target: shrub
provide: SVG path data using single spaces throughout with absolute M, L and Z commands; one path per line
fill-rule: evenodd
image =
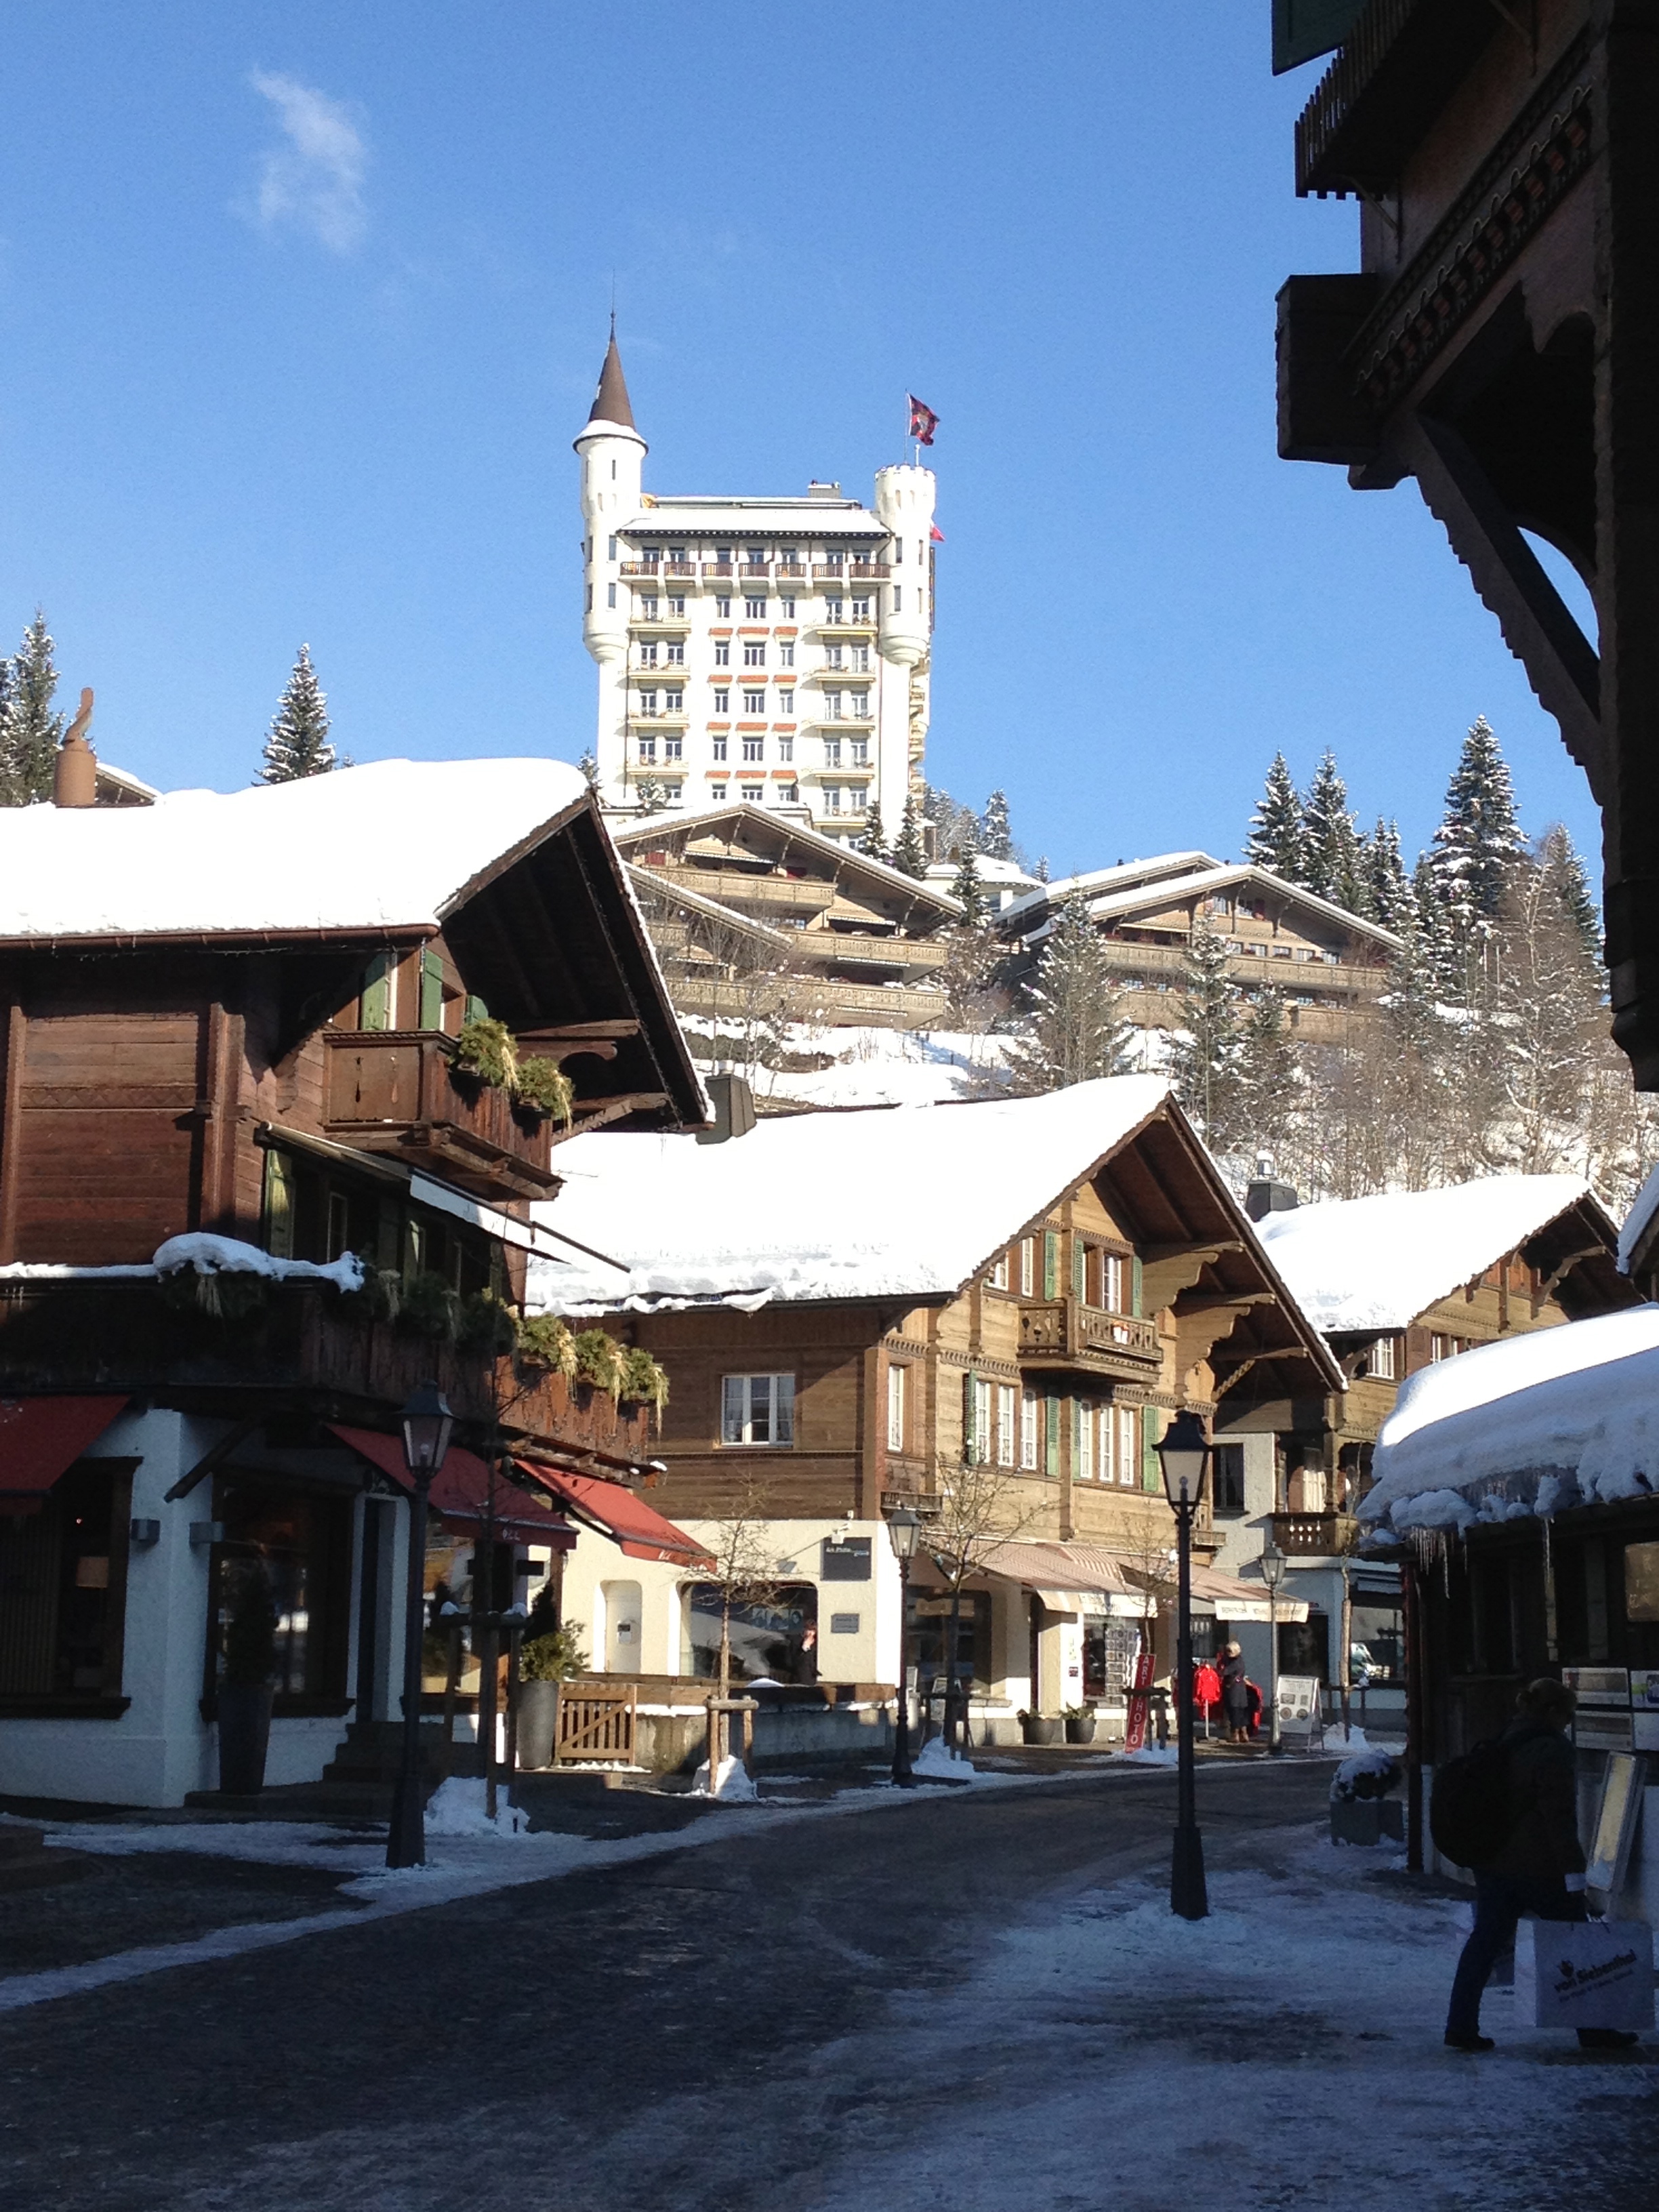
M 556 1061 L 544 1056 L 532 1055 L 519 1061 L 513 1087 L 516 1105 L 568 1127 L 572 1118 L 574 1087 Z
M 582 1644 L 583 1623 L 568 1622 L 559 1626 L 525 1639 L 520 1647 L 520 1672 L 521 1681 L 562 1681 L 586 1673 L 590 1662 Z
M 568 1381 L 574 1381 L 577 1373 L 574 1336 L 565 1322 L 555 1316 L 545 1314 L 521 1317 L 517 1325 L 517 1349 L 520 1360 L 524 1364 L 541 1367 L 562 1375 Z
M 515 1085 L 517 1066 L 514 1040 L 505 1024 L 490 1017 L 477 1016 L 465 1023 L 456 1041 L 454 1066 L 484 1084 L 509 1091 Z
M 604 1331 L 596 1328 L 584 1331 L 575 1336 L 574 1346 L 576 1380 L 605 1390 L 615 1399 L 621 1395 L 623 1382 L 623 1350 L 619 1344 Z
M 652 1404 L 659 1418 L 669 1399 L 669 1378 L 661 1365 L 642 1347 L 635 1346 L 627 1349 L 623 1355 L 621 1396 L 632 1401 Z
M 454 1343 L 460 1324 L 461 1300 L 443 1277 L 427 1270 L 412 1275 L 403 1285 L 398 1326 L 408 1333 Z
M 457 1341 L 465 1348 L 499 1355 L 514 1350 L 517 1337 L 516 1320 L 510 1308 L 493 1292 L 487 1289 L 472 1293 L 459 1302 Z

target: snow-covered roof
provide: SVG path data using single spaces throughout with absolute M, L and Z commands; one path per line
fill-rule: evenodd
M 1204 897 L 1245 883 L 1340 927 L 1345 933 L 1357 933 L 1391 953 L 1401 949 L 1398 934 L 1254 865 L 1218 862 L 1203 854 L 1167 856 L 1200 865 L 1164 872 L 1161 863 L 1136 863 L 1050 884 L 1003 909 L 1002 923 L 1036 911 L 1046 897 L 1050 908 L 1075 892 L 1085 898 L 1089 914 L 1097 919 L 1114 919 L 1176 900 Z
M 885 887 L 937 905 L 942 914 L 956 917 L 963 911 L 957 900 L 940 888 L 856 850 L 847 841 L 826 836 L 804 819 L 785 818 L 762 805 L 745 801 L 719 801 L 705 805 L 666 811 L 641 818 L 614 820 L 609 826 L 618 849 L 629 854 L 642 845 L 662 844 L 690 824 L 729 822 L 735 830 L 742 826 L 758 827 L 789 846 L 816 852 L 841 873 L 864 872 Z
M 587 787 L 578 769 L 548 758 L 443 762 L 382 761 L 301 781 L 222 793 L 201 789 L 165 793 L 149 806 L 0 809 L 0 940 L 434 928 L 475 878 L 534 840 L 540 830 L 585 799 Z
M 721 1144 L 699 1145 L 693 1137 L 595 1132 L 560 1148 L 561 1195 L 534 1215 L 628 1264 L 626 1285 L 605 1267 L 560 1267 L 555 1280 L 532 1273 L 532 1291 L 568 1314 L 716 1302 L 750 1310 L 771 1302 L 952 1295 L 996 1252 L 1158 1110 L 1170 1094 L 1162 1079 L 1127 1077 L 1098 1080 L 1034 1098 L 859 1114 L 815 1114 L 762 1121 L 751 1133 Z
M 1203 869 L 1212 869 L 1224 865 L 1202 851 L 1191 850 L 1135 860 L 1037 884 L 1026 898 L 1013 902 L 1004 913 L 1009 919 L 1038 908 L 1046 902 L 1055 904 L 1079 894 L 1091 899 L 1143 883 L 1185 877 Z
M 985 884 L 1020 884 L 1040 888 L 1040 880 L 1013 860 L 978 853 L 975 855 L 976 872 Z M 944 859 L 930 863 L 927 872 L 927 879 L 947 884 L 955 879 L 960 863 Z
M 1359 1507 L 1360 1519 L 1380 1528 L 1444 1528 L 1551 1513 L 1577 1504 L 1659 1494 L 1659 1305 L 1647 1305 L 1510 1338 L 1423 1369 L 1408 1379 L 1382 1428 L 1374 1456 L 1375 1485 Z
M 1425 1192 L 1382 1194 L 1353 1200 L 1326 1202 L 1267 1214 L 1255 1227 L 1273 1261 L 1309 1318 L 1326 1334 L 1402 1330 L 1430 1307 L 1522 1245 L 1582 1200 L 1597 1205 L 1583 1179 L 1568 1176 L 1498 1176 Z
M 1659 1206 L 1659 1164 L 1649 1172 L 1620 1228 L 1616 1261 L 1620 1272 L 1628 1274 L 1636 1255 Z
M 851 535 L 861 538 L 889 534 L 879 518 L 856 501 L 835 498 L 774 496 L 723 498 L 708 495 L 657 498 L 653 504 L 617 527 L 629 538 L 671 537 L 673 533 L 722 535 L 735 543 L 746 534 L 781 538 L 800 543 L 817 538 Z

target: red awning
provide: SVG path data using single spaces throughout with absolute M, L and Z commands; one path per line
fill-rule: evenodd
M 110 1425 L 130 1401 L 124 1395 L 0 1398 L 0 1510 L 14 1513 L 36 1511 L 55 1483 Z
M 520 1460 L 520 1468 L 554 1498 L 616 1541 L 625 1555 L 682 1565 L 704 1564 L 709 1556 L 704 1548 L 623 1485 Z
M 429 1492 L 430 1506 L 456 1533 L 473 1533 L 484 1522 L 489 1496 L 490 1475 L 487 1462 L 469 1450 L 452 1444 Z M 536 1496 L 499 1477 L 495 1483 L 495 1524 L 504 1540 L 534 1542 L 562 1552 L 573 1548 L 578 1532 Z M 332 1432 L 406 1491 L 411 1486 L 400 1437 L 331 1423 Z

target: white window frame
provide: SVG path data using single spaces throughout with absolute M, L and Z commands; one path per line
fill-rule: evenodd
M 764 641 L 745 641 L 743 648 L 743 665 L 746 667 L 763 668 L 766 665 L 766 646 Z
M 714 712 L 720 715 L 726 715 L 730 714 L 730 699 L 729 688 L 715 688 L 713 694 L 714 701 Z
M 994 1261 L 989 1278 L 992 1286 L 1006 1291 L 1010 1288 L 1010 1259 L 1008 1250 L 1005 1248 Z
M 795 1376 L 791 1372 L 723 1375 L 720 1406 L 720 1442 L 723 1448 L 780 1449 L 794 1446 Z M 758 1437 L 753 1432 L 758 1421 L 767 1432 Z
M 993 1387 L 989 1379 L 977 1376 L 973 1379 L 973 1429 L 971 1441 L 971 1460 L 974 1464 L 988 1464 L 992 1457 L 993 1445 L 991 1425 L 993 1406 Z
M 717 667 L 730 666 L 730 645 L 728 640 L 717 640 L 714 644 L 714 660 Z
M 1113 1409 L 1117 1425 L 1117 1477 L 1120 1486 L 1139 1487 L 1140 1442 L 1138 1408 L 1120 1407 Z
M 1028 1237 L 1021 1239 L 1019 1248 L 1019 1292 L 1022 1297 L 1030 1297 L 1036 1295 L 1036 1239 Z
M 1109 1403 L 1100 1409 L 1099 1449 L 1097 1461 L 1097 1479 L 1103 1484 L 1113 1484 L 1117 1479 L 1116 1427 L 1115 1423 L 1116 1409 Z
M 902 1363 L 890 1363 L 887 1370 L 887 1444 L 890 1451 L 902 1454 L 905 1452 L 907 1439 L 906 1415 L 908 1367 Z
M 1398 1379 L 1397 1340 L 1393 1335 L 1383 1335 L 1375 1340 L 1371 1347 L 1369 1360 L 1369 1371 L 1372 1376 L 1379 1380 L 1394 1381 Z
M 745 689 L 744 692 L 744 715 L 764 714 L 766 694 L 763 689 Z
M 1042 1402 L 1036 1390 L 1028 1387 L 1022 1393 L 1020 1410 L 1020 1436 L 1019 1464 L 1022 1472 L 1038 1472 L 1041 1441 L 1039 1418 Z
M 997 1419 L 996 1455 L 998 1466 L 1010 1468 L 1014 1465 L 1017 1449 L 1017 1392 L 1014 1385 L 1000 1382 L 997 1388 Z
M 1101 1292 L 1103 1310 L 1120 1315 L 1125 1312 L 1124 1296 L 1125 1263 L 1121 1255 L 1103 1251 L 1101 1255 L 1102 1272 Z

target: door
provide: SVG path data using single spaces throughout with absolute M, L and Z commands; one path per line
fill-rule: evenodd
M 634 1674 L 641 1672 L 641 1585 L 636 1581 L 613 1581 L 603 1584 L 605 1626 L 605 1672 Z

